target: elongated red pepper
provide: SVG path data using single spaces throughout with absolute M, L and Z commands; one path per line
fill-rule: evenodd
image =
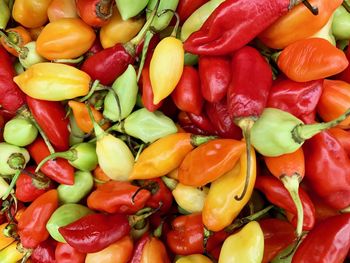
M 321 96 L 322 92 L 323 80 L 318 80 L 306 82 L 297 82 L 287 79 L 283 79 L 274 83 L 270 91 L 269 96 L 267 103 L 267 107 L 277 108 L 284 111 L 288 112 L 300 119 L 305 123 L 312 123 L 315 121 L 316 109 L 317 104 Z
M 55 251 L 57 244 L 57 242 L 51 238 L 49 238 L 39 244 L 33 251 L 31 255 L 31 261 L 34 263 L 56 263 L 55 255 Z
M 64 151 L 69 149 L 69 129 L 68 131 L 69 120 L 66 116 L 66 112 L 64 106 L 60 102 L 39 100 L 26 96 L 26 101 L 29 108 L 34 118 L 46 135 L 55 148 L 59 151 Z
M 148 111 L 153 112 L 160 108 L 162 106 L 163 102 L 163 101 L 158 102 L 160 103 L 154 104 L 153 101 L 153 97 L 154 97 L 149 74 L 149 69 L 148 67 L 144 67 L 142 71 L 141 77 L 142 97 L 142 101 L 143 105 Z
M 177 11 L 178 14 L 181 22 L 183 22 L 197 9 L 204 4 L 210 0 L 180 0 L 176 11 Z
M 178 122 L 183 130 L 186 132 L 191 133 L 197 135 L 209 135 L 209 133 L 201 129 L 194 124 L 190 119 L 187 113 L 182 111 L 182 112 L 179 113 L 177 117 L 178 118 Z
M 53 180 L 59 183 L 70 185 L 74 185 L 74 167 L 69 164 L 67 160 L 60 158 L 55 159 L 57 160 L 50 160 L 43 165 L 40 169 L 40 171 Z M 33 143 L 26 147 L 34 161 L 38 164 L 45 158 L 50 155 L 49 149 L 47 147 L 44 141 L 41 137 L 38 137 Z
M 311 262 L 326 263 L 337 263 L 344 262 L 350 247 L 350 213 L 343 214 L 328 218 L 316 225 L 314 229 L 311 230 L 298 248 L 292 259 L 292 263 L 307 263 Z
M 297 224 L 297 210 L 295 205 L 289 193 L 282 183 L 276 178 L 272 176 L 259 175 L 256 180 L 255 188 L 262 192 L 272 204 L 282 208 L 293 215 L 291 222 L 295 227 Z M 315 223 L 315 209 L 312 202 L 305 191 L 301 188 L 299 188 L 299 194 L 300 198 L 303 208 L 304 212 L 303 229 L 308 230 L 312 229 Z
M 216 134 L 216 130 L 214 126 L 209 119 L 206 113 L 207 112 L 202 111 L 200 115 L 198 115 L 191 113 L 187 113 L 188 116 L 191 122 L 200 129 L 206 132 L 211 135 L 215 135 Z
M 104 214 L 91 214 L 81 218 L 78 220 L 66 226 L 59 228 L 59 231 L 70 246 L 83 253 L 93 253 L 101 250 L 130 233 L 130 226 L 127 218 L 125 215 L 117 214 L 110 215 Z
M 341 145 L 329 132 L 325 131 L 313 137 L 307 141 L 304 147 L 306 168 L 305 166 L 306 174 L 305 178 L 309 184 L 309 185 L 318 196 L 330 206 L 338 210 L 346 208 L 350 206 L 350 159 L 345 150 Z
M 24 94 L 13 80 L 16 74 L 10 56 L 4 48 L 0 44 L 0 59 L 1 63 L 0 72 L 0 108 L 14 115 L 18 109 L 25 103 L 25 96 Z

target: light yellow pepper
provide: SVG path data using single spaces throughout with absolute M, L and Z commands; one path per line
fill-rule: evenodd
M 15 263 L 22 259 L 24 257 L 24 253 L 20 252 L 17 248 L 18 243 L 17 242 L 13 242 L 8 246 L 0 251 L 0 262 L 3 263 Z
M 178 259 L 175 263 L 212 263 L 212 261 L 207 257 L 203 255 L 199 254 L 192 254 L 194 255 L 185 256 Z
M 172 192 L 174 198 L 177 204 L 182 208 L 188 212 L 191 213 L 201 212 L 203 208 L 206 197 L 209 191 L 208 187 L 199 188 L 185 185 L 178 183 L 174 190 Z

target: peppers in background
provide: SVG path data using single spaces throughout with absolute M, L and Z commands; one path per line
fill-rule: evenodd
M 52 0 L 47 10 L 47 14 L 50 22 L 56 21 L 57 20 L 61 18 L 77 18 L 78 16 L 76 9 L 76 1 L 74 0 Z
M 55 251 L 57 243 L 57 242 L 50 238 L 49 238 L 39 244 L 32 252 L 31 256 L 30 260 L 31 259 L 33 263 L 56 263 L 55 258 Z
M 79 252 L 68 244 L 58 242 L 55 251 L 55 258 L 57 263 L 84 263 L 86 255 L 83 253 L 81 253 Z
M 112 16 L 112 12 L 113 0 L 77 0 L 76 3 L 77 12 L 78 14 L 85 23 L 92 27 L 100 27 L 107 23 L 111 17 Z
M 127 0 L 116 0 L 116 4 L 121 16 L 124 21 L 136 16 L 146 7 L 149 1 L 150 0 L 133 0 L 135 1 Z
M 12 16 L 15 21 L 28 28 L 34 28 L 39 27 L 45 24 L 48 19 L 47 10 L 52 0 L 43 0 L 45 1 L 37 0 L 16 0 L 13 5 Z

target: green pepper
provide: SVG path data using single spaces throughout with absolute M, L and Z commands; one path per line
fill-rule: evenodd
M 23 46 L 21 49 L 21 51 L 19 57 L 19 61 L 24 68 L 28 68 L 33 65 L 39 63 L 48 61 L 44 58 L 45 57 L 40 56 L 38 52 L 36 50 L 36 43 L 35 41 L 31 41 Z
M 350 115 L 350 109 L 348 110 L 342 115 L 336 119 L 327 123 L 319 123 L 307 125 L 290 113 L 274 108 L 265 108 L 261 116 L 254 124 L 251 130 L 251 143 L 260 154 L 272 157 L 294 152 L 301 147 L 305 140 L 310 138 L 322 131 L 328 129 L 337 125 L 344 120 Z
M 50 234 L 52 238 L 59 242 L 66 243 L 66 242 L 61 234 L 59 233 L 58 228 L 64 226 L 65 226 L 89 214 L 93 213 L 94 212 L 85 206 L 78 204 L 64 204 L 55 210 L 55 211 L 51 216 L 49 220 L 46 225 L 46 228 Z
M 109 91 L 104 101 L 104 108 L 103 115 L 107 118 L 113 121 L 121 120 L 129 116 L 133 109 L 136 103 L 138 88 L 136 71 L 132 65 L 129 65 L 126 71 L 119 77 L 115 81 L 112 86 L 113 91 Z
M 10 9 L 7 4 L 4 0 L 0 0 L 0 29 L 5 29 L 10 18 L 11 14 Z
M 80 143 L 84 141 L 85 134 L 78 126 L 73 114 L 70 114 L 69 116 L 69 120 L 70 124 L 69 125 L 70 130 L 69 141 L 69 145 L 71 146 Z
M 130 18 L 134 17 L 140 13 L 147 5 L 149 1 L 150 0 L 116 0 L 116 4 L 120 14 L 123 20 L 127 20 Z
M 334 13 L 333 23 L 332 24 L 332 28 L 333 34 L 337 40 L 349 40 L 350 38 L 350 14 L 346 9 L 346 8 L 342 5 L 338 7 Z
M 168 27 L 172 19 L 179 2 L 179 0 L 150 0 L 148 4 L 147 9 L 152 10 L 154 9 L 158 1 L 159 1 L 159 5 L 157 11 L 157 15 L 154 19 L 151 25 L 151 28 L 155 31 L 161 31 Z M 150 14 L 151 13 L 147 13 L 147 19 L 149 18 Z
M 12 175 L 25 168 L 26 165 L 30 158 L 28 151 L 24 148 L 23 148 L 3 142 L 4 143 L 0 143 L 0 174 L 3 175 Z
M 4 139 L 7 143 L 22 147 L 31 144 L 36 138 L 38 134 L 38 131 L 34 124 L 29 120 L 25 118 L 17 117 L 7 122 L 4 128 L 4 134 L 3 132 Z
M 198 55 L 196 55 L 189 53 L 185 53 L 184 60 L 184 64 L 188 66 L 192 66 L 198 64 Z

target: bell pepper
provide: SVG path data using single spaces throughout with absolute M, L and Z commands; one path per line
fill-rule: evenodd
M 113 1 L 111 0 L 77 0 L 76 5 L 77 13 L 86 24 L 92 27 L 100 27 L 107 23 L 111 17 L 112 15 L 112 11 Z
M 79 252 L 68 244 L 66 243 L 62 243 L 58 242 L 55 251 L 55 258 L 57 263 L 83 263 L 85 262 L 86 254 L 82 253 Z
M 26 0 L 15 0 L 12 11 L 12 15 L 15 21 L 26 27 L 30 28 L 34 28 L 39 27 L 45 24 L 48 19 L 47 14 L 47 10 L 52 0 L 43 0 L 45 1 L 33 0 L 28 1 Z
M 57 243 L 57 242 L 50 238 L 47 239 L 39 244 L 32 252 L 30 259 L 35 263 L 36 262 L 41 263 L 39 262 L 52 263 L 56 263 L 55 256 L 55 251 Z
M 56 63 L 39 63 L 32 66 L 24 72 L 14 78 L 15 83 L 21 88 L 21 90 L 29 96 L 37 99 L 53 101 L 60 101 L 75 98 L 80 96 L 84 96 L 88 94 L 91 79 L 86 73 L 68 65 Z
M 150 0 L 139 0 L 135 1 L 125 0 L 116 0 L 116 5 L 122 18 L 124 21 L 134 17 L 138 15 L 147 5 L 149 1 Z
M 52 22 L 58 20 L 62 18 L 76 18 L 78 17 L 75 0 L 52 0 L 47 10 L 47 14 L 50 22 Z

